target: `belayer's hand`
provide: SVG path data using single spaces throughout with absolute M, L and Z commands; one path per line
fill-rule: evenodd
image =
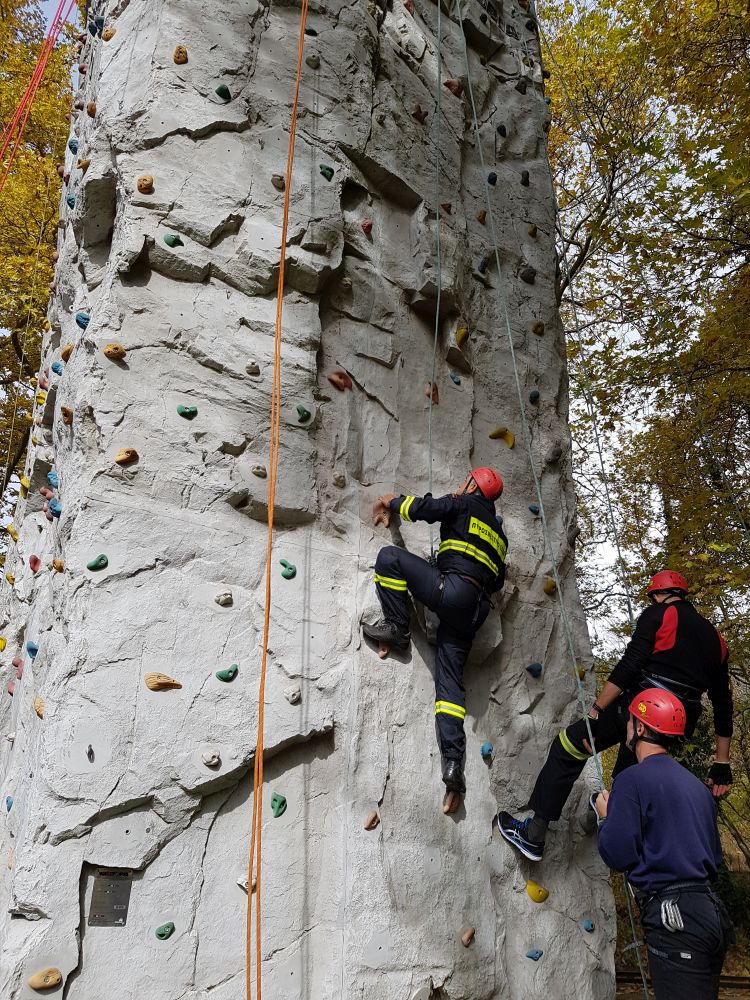
M 609 793 L 606 789 L 603 789 L 597 797 L 594 804 L 597 814 L 600 819 L 605 819 L 607 816 Z
M 389 527 L 391 518 L 390 501 L 394 498 L 395 494 L 389 494 L 378 497 L 373 505 L 372 512 L 373 523 L 376 527 L 381 523 L 385 528 Z
M 710 768 L 707 780 L 707 784 L 715 798 L 723 798 L 729 791 L 733 783 L 733 779 L 730 762 L 717 762 L 715 761 Z

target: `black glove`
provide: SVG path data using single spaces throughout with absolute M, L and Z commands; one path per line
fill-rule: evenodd
M 714 762 L 711 767 L 708 774 L 708 779 L 716 785 L 729 785 L 733 784 L 733 778 L 730 764 L 726 763 Z
M 596 740 L 599 721 L 599 718 L 594 718 L 587 716 L 586 720 L 589 724 L 592 736 L 594 740 Z M 588 730 L 586 733 L 586 739 L 588 736 Z

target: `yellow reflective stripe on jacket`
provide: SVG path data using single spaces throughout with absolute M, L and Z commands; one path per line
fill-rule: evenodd
M 562 730 L 559 734 L 559 738 L 562 745 L 566 752 L 577 760 L 584 761 L 588 759 L 589 755 L 576 749 L 576 748 L 567 736 L 566 730 Z
M 440 714 L 447 714 L 464 720 L 466 713 L 466 709 L 459 705 L 444 701 L 436 701 L 435 706 L 435 715 Z
M 447 551 L 456 551 L 476 560 L 489 568 L 496 576 L 499 575 L 499 567 L 492 559 L 475 546 L 470 543 L 452 539 L 441 542 L 438 549 L 438 554 Z
M 410 507 L 416 498 L 415 496 L 406 496 L 400 507 L 399 513 L 401 518 L 407 521 L 411 521 L 409 514 Z
M 493 530 L 484 522 L 472 516 L 470 519 L 468 530 L 470 534 L 475 534 L 482 538 L 483 541 L 491 546 L 498 554 L 501 560 L 504 561 L 507 551 L 507 544 L 498 533 Z
M 375 583 L 388 589 L 407 591 L 407 582 L 404 580 L 396 578 L 391 578 L 376 574 L 374 575 Z

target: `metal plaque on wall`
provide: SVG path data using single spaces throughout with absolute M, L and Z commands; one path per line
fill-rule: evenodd
M 88 926 L 122 926 L 126 924 L 132 880 L 132 872 L 127 869 L 102 869 L 98 870 L 94 883 L 89 912 Z

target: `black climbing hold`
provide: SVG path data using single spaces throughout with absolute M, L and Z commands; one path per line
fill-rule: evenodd
M 507 137 L 507 127 L 503 124 L 497 125 L 497 133 L 502 137 Z
M 305 27 L 305 35 L 312 37 L 317 37 L 318 33 L 317 30 L 311 27 Z
M 522 78 L 516 83 L 515 88 L 517 91 L 523 95 L 525 95 L 527 91 L 527 82 L 525 78 Z
M 526 667 L 527 671 L 533 678 L 538 679 L 541 675 L 543 668 L 541 663 L 535 662 Z
M 535 515 L 540 515 L 540 509 L 539 504 L 533 503 L 529 505 L 528 504 L 528 508 L 531 513 Z
M 522 186 L 529 186 L 530 180 L 530 175 L 528 170 L 523 170 L 521 173 L 521 177 L 520 182 Z
M 232 101 L 232 96 L 230 91 L 227 85 L 222 83 L 215 88 L 215 93 L 222 101 L 226 103 Z
M 497 172 L 491 171 L 488 175 L 487 180 L 490 185 L 495 186 L 497 182 Z
M 319 168 L 321 174 L 326 180 L 330 182 L 333 178 L 334 174 L 334 169 L 326 164 L 321 164 Z
M 486 14 L 482 13 L 480 16 L 480 22 L 484 24 L 487 24 L 488 18 Z
M 477 264 L 477 271 L 481 274 L 485 274 L 487 270 L 489 263 L 488 258 L 481 258 Z
M 95 25 L 100 32 L 104 29 L 105 20 L 103 16 L 95 16 L 94 21 Z
M 530 284 L 534 284 L 535 282 L 536 272 L 534 268 L 530 266 L 525 266 L 520 272 L 520 277 L 525 283 Z
M 86 752 L 87 758 L 90 763 L 93 763 L 95 759 L 95 755 L 93 747 L 91 744 L 88 744 Z
M 533 405 L 538 404 L 540 398 L 540 394 L 539 390 L 535 389 L 529 393 L 529 402 Z
M 543 69 L 542 73 L 543 79 L 548 80 L 551 78 L 551 74 L 549 70 L 545 69 Z
M 525 23 L 526 30 L 533 31 L 536 29 L 536 21 L 530 17 Z

